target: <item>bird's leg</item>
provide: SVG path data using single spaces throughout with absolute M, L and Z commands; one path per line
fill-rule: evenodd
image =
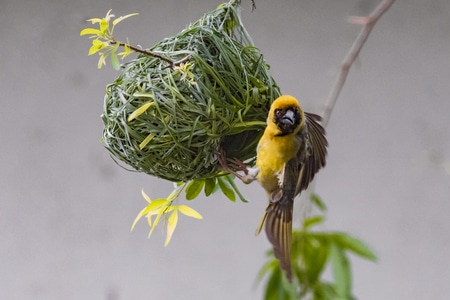
M 230 159 L 226 157 L 225 150 L 221 149 L 218 156 L 218 161 L 220 165 L 223 170 L 232 174 L 238 178 L 246 184 L 248 184 L 255 180 L 258 173 L 258 168 L 249 168 L 245 163 L 240 160 L 236 158 Z M 231 162 L 234 169 L 229 166 L 228 162 Z M 244 175 L 238 173 L 237 171 L 241 171 L 244 172 Z
M 218 157 L 218 161 L 221 168 L 225 171 L 233 175 L 242 180 L 242 175 L 233 170 L 229 165 L 228 162 L 231 159 L 228 159 L 223 149 L 222 148 L 219 152 Z M 245 174 L 245 171 L 244 172 Z

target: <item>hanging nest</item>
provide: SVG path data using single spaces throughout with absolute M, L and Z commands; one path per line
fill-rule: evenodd
M 239 1 L 231 1 L 206 14 L 202 18 L 174 36 L 163 40 L 148 50 L 176 63 L 171 65 L 157 57 L 141 54 L 137 58 L 122 66 L 120 76 L 111 84 L 107 86 L 102 119 L 104 124 L 103 139 L 105 146 L 115 158 L 142 172 L 172 181 L 188 181 L 192 179 L 214 177 L 221 171 L 218 162 L 218 153 L 222 148 L 228 157 L 235 157 L 243 161 L 255 158 L 256 146 L 264 128 L 271 102 L 280 95 L 278 86 L 268 72 L 268 66 L 257 48 L 253 46 L 251 39 L 241 22 L 238 10 Z

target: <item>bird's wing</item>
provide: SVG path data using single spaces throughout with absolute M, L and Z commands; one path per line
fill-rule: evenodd
M 303 190 L 305 190 L 313 179 L 318 170 L 324 167 L 326 163 L 327 148 L 328 144 L 325 134 L 325 130 L 319 122 L 321 121 L 321 117 L 317 115 L 305 112 L 305 116 L 306 136 L 299 136 L 299 138 L 304 139 L 306 138 L 307 143 L 306 145 L 307 151 L 306 155 L 300 150 L 298 156 L 304 156 L 302 157 L 298 157 L 299 169 L 299 175 L 296 192 L 296 196 Z M 302 130 L 298 135 L 305 135 Z

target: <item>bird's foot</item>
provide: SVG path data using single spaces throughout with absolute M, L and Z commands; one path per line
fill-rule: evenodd
M 222 148 L 219 152 L 218 159 L 219 164 L 223 170 L 235 176 L 239 179 L 246 184 L 248 184 L 255 180 L 258 173 L 258 168 L 249 168 L 245 163 L 240 160 L 236 158 L 228 158 L 225 152 Z M 244 172 L 244 175 L 237 173 L 240 171 Z

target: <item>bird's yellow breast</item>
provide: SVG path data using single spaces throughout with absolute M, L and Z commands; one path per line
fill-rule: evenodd
M 257 178 L 259 182 L 267 192 L 271 193 L 279 187 L 280 182 L 285 163 L 295 156 L 299 147 L 295 140 L 295 135 L 293 134 L 282 136 L 278 136 L 268 135 L 266 132 L 261 139 L 258 145 L 256 166 L 260 169 Z

